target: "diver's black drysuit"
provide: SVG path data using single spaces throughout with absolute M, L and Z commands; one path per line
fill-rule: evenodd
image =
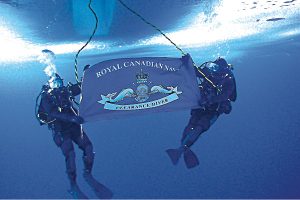
M 77 110 L 73 106 L 74 96 L 79 95 L 81 92 L 80 83 L 72 85 L 64 86 L 58 88 L 50 89 L 49 85 L 44 85 L 41 94 L 41 100 L 38 111 L 38 116 L 41 121 L 41 124 L 45 123 L 48 124 L 49 129 L 52 130 L 53 138 L 56 145 L 61 148 L 62 152 L 65 157 L 66 167 L 66 171 L 70 180 L 71 185 L 76 183 L 76 173 L 75 154 L 73 144 L 74 141 L 83 152 L 83 160 L 86 174 L 91 172 L 93 166 L 94 158 L 93 145 L 86 134 L 79 125 L 83 123 L 83 119 L 77 116 Z
M 185 129 L 183 135 L 182 140 L 182 144 L 189 147 L 197 140 L 191 138 L 189 139 L 185 137 L 191 132 L 197 132 L 197 137 L 199 137 L 201 133 L 207 131 L 210 127 L 217 119 L 222 113 L 229 114 L 232 108 L 231 101 L 236 101 L 236 86 L 235 79 L 231 71 L 228 68 L 228 71 L 223 70 L 223 73 L 211 73 L 206 67 L 201 71 L 206 74 L 207 74 L 207 78 L 211 80 L 218 88 L 214 88 L 211 84 L 204 80 L 201 82 L 199 87 L 202 100 L 201 108 L 197 109 L 193 109 L 191 112 L 191 117 L 188 124 Z M 221 58 L 213 62 L 219 65 L 227 65 L 226 61 Z M 203 79 L 200 73 L 196 73 L 197 77 Z
M 183 154 L 186 165 L 189 168 L 193 168 L 199 164 L 197 157 L 190 149 L 190 148 L 197 140 L 201 134 L 209 129 L 210 127 L 217 119 L 222 113 L 228 114 L 232 111 L 231 102 L 236 100 L 236 85 L 234 76 L 231 68 L 224 59 L 220 58 L 215 61 L 210 63 L 212 63 L 219 67 L 214 71 L 208 68 L 204 67 L 202 71 L 206 76 L 210 80 L 218 87 L 214 88 L 211 83 L 204 79 L 202 75 L 197 71 L 196 74 L 200 81 L 199 87 L 201 96 L 201 108 L 191 110 L 191 116 L 188 125 L 185 127 L 181 141 L 181 146 L 177 149 L 172 149 L 166 150 L 171 159 L 174 164 L 178 164 L 177 163 L 182 153 Z

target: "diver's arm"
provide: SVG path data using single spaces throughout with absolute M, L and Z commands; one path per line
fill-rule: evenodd
M 213 96 L 213 98 L 209 100 L 211 104 L 215 103 L 219 103 L 225 101 L 230 98 L 231 95 L 234 91 L 233 90 L 235 86 L 233 81 L 231 77 L 227 79 L 226 79 L 222 85 L 221 92 L 220 94 Z
M 82 117 L 74 115 L 70 113 L 62 112 L 60 112 L 58 107 L 51 102 L 49 98 L 48 99 L 46 93 L 42 98 L 42 102 L 41 102 L 44 109 L 48 116 L 49 117 L 67 122 L 71 122 L 79 124 L 82 124 L 84 121 Z

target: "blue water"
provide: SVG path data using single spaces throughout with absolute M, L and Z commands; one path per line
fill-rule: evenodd
M 189 111 L 151 114 L 123 119 L 101 121 L 85 124 L 84 128 L 93 143 L 96 155 L 93 173 L 98 180 L 114 191 L 114 198 L 261 198 L 300 198 L 300 136 L 299 132 L 300 100 L 299 85 L 300 63 L 298 58 L 300 47 L 299 22 L 293 19 L 300 17 L 299 13 L 280 27 L 275 25 L 283 21 L 267 22 L 275 24 L 266 31 L 240 38 L 235 38 L 210 44 L 206 46 L 183 45 L 198 64 L 220 55 L 225 56 L 228 61 L 233 64 L 238 90 L 238 98 L 230 115 L 221 116 L 209 131 L 202 135 L 193 148 L 200 161 L 200 166 L 191 170 L 187 170 L 182 160 L 174 167 L 165 153 L 165 149 L 178 147 L 182 132 L 189 118 Z M 0 198 L 72 198 L 67 192 L 69 185 L 65 172 L 64 157 L 54 143 L 48 128 L 39 126 L 34 116 L 35 99 L 47 78 L 43 71 L 43 66 L 35 60 L 25 59 L 24 61 L 12 62 L 7 60 L 0 63 L 0 116 L 1 122 L 0 131 L 1 135 L 0 156 Z M 87 50 L 80 59 L 80 69 L 87 63 L 94 64 L 103 60 L 121 57 L 144 56 L 181 56 L 172 46 L 150 44 L 143 46 L 131 41 L 142 39 L 142 33 L 151 39 L 152 33 L 148 35 L 146 30 L 131 37 L 124 35 L 123 47 L 117 48 L 123 38 L 119 31 L 114 30 L 118 22 L 114 21 L 107 36 L 96 36 L 99 43 L 107 38 L 107 43 L 113 42 L 113 47 L 104 48 L 102 52 L 98 50 Z M 171 3 L 167 1 L 152 1 L 157 6 L 172 6 L 160 25 L 171 32 L 180 28 L 180 22 L 192 17 L 187 11 L 192 12 L 202 6 L 197 0 L 189 4 Z M 57 53 L 56 66 L 66 81 L 74 81 L 74 53 Z M 36 34 L 19 25 L 16 29 L 24 33 L 24 38 L 30 38 L 41 46 L 49 44 L 42 32 L 35 28 Z M 81 152 L 76 147 L 78 182 L 84 192 L 91 198 L 96 198 L 81 176 L 82 168 Z M 131 3 L 143 10 L 148 17 L 153 17 L 154 13 L 144 8 L 153 4 L 145 0 L 144 5 Z M 5 4 L 0 2 L 0 7 L 4 8 L 15 9 L 13 1 L 4 1 L 12 4 Z M 293 30 L 297 32 L 284 37 L 276 37 L 280 32 Z M 118 7 L 116 1 L 115 14 L 116 20 L 125 11 Z M 51 38 L 51 45 L 64 41 L 61 36 Z M 134 24 L 125 20 L 124 24 L 120 25 L 120 29 L 128 26 L 132 28 Z M 184 6 L 179 17 L 175 8 L 181 5 Z M 41 25 L 34 20 L 36 13 L 29 20 L 32 24 Z M 26 8 L 20 7 L 16 12 L 22 14 Z M 166 22 L 176 16 L 171 26 Z M 204 13 L 208 16 L 212 11 L 208 9 Z M 75 37 L 82 39 L 82 32 Z M 215 6 L 204 1 L 205 5 Z M 9 16 L 8 12 L 2 16 Z M 31 9 L 26 15 L 30 15 Z M 4 60 L 3 54 L 0 60 Z

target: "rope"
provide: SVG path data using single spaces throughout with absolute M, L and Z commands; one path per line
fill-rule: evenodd
M 133 10 L 125 4 L 122 0 L 118 0 L 123 6 L 135 15 L 139 17 L 142 21 L 154 28 L 156 30 L 162 35 L 172 44 L 180 51 L 183 56 L 188 55 L 179 47 L 163 32 L 156 26 L 151 23 L 148 21 L 135 11 Z M 200 74 L 215 88 L 220 92 L 216 85 L 201 71 L 200 67 L 199 67 L 193 62 L 193 66 L 196 67 Z
M 196 67 L 197 71 L 211 84 L 214 88 L 218 90 L 218 92 L 221 92 L 219 88 L 204 74 L 201 70 L 200 67 L 197 66 L 194 62 L 193 60 L 193 66 Z
M 93 14 L 95 18 L 96 22 L 92 35 L 90 36 L 88 40 L 80 49 L 77 53 L 75 57 L 75 77 L 78 84 L 80 82 L 78 76 L 78 66 L 77 68 L 78 63 L 77 60 L 80 53 L 89 43 L 92 39 L 95 34 L 96 31 L 98 26 L 98 18 L 95 12 L 92 8 L 91 6 L 92 0 L 90 0 L 88 6 L 91 11 Z
M 91 6 L 92 0 L 90 0 L 88 6 L 91 11 L 92 12 L 94 16 L 96 21 L 94 29 L 92 34 L 89 38 L 88 40 L 81 48 L 77 53 L 75 57 L 75 67 L 74 65 L 75 71 L 75 76 L 77 83 L 81 82 L 79 81 L 78 72 L 78 66 L 77 68 L 78 63 L 77 60 L 80 53 L 89 43 L 92 39 L 95 34 L 96 30 L 97 32 L 98 24 L 98 19 L 97 15 Z M 81 139 L 83 139 L 83 131 L 82 124 L 80 125 L 81 129 Z M 76 114 L 79 116 L 79 113 Z M 77 102 L 76 103 L 77 105 Z
M 151 23 L 149 22 L 139 14 L 127 6 L 122 0 L 118 0 L 121 4 L 131 12 L 137 16 L 143 21 L 147 24 L 151 26 L 156 30 L 159 32 L 171 43 L 183 54 L 181 55 L 186 55 L 186 53 L 179 47 L 164 33 L 157 27 Z

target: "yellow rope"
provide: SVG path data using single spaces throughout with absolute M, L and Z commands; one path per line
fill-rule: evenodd
M 80 53 L 89 43 L 92 39 L 95 34 L 96 31 L 98 26 L 98 19 L 97 15 L 91 6 L 92 0 L 90 0 L 88 6 L 91 11 L 92 12 L 94 16 L 96 21 L 94 29 L 92 34 L 89 38 L 87 42 L 83 45 L 77 53 L 75 57 L 75 67 L 74 65 L 75 71 L 75 76 L 77 83 L 81 82 L 79 81 L 78 72 L 78 66 L 77 68 L 78 63 L 77 60 Z
M 135 15 L 137 16 L 143 21 L 147 24 L 151 26 L 161 34 L 172 44 L 180 51 L 183 56 L 187 55 L 184 51 L 173 42 L 166 34 L 162 32 L 159 28 L 148 21 L 135 11 L 128 7 L 122 0 L 118 0 L 123 6 Z M 193 66 L 196 67 L 199 72 L 210 84 L 220 92 L 220 91 L 214 83 L 201 71 L 200 67 L 197 67 L 193 60 Z

